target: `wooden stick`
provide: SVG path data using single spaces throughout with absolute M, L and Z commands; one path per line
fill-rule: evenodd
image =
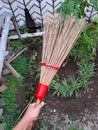
M 14 60 L 26 50 L 27 50 L 27 46 L 26 48 L 22 49 L 16 56 L 12 57 L 13 58 L 9 60 L 9 64 L 10 63 Z
M 8 60 L 8 63 L 10 63 L 10 62 L 13 58 L 15 55 L 15 54 L 14 52 Z
M 18 121 L 27 109 L 29 105 L 30 105 L 34 98 L 34 96 L 33 96 L 27 105 L 21 113 L 18 118 Z
M 35 33 L 29 33 L 21 34 L 21 38 L 34 37 L 36 37 L 43 36 L 43 32 L 39 32 Z M 18 39 L 18 36 L 16 35 L 11 35 L 13 36 L 9 36 L 10 41 L 11 40 L 15 40 Z
M 4 61 L 4 64 L 7 69 L 10 70 L 11 73 L 17 78 L 21 77 L 20 76 L 20 75 L 10 64 L 6 61 Z
M 13 24 L 16 30 L 19 40 L 21 39 L 21 36 L 18 25 L 14 16 L 13 15 L 12 20 Z
M 0 76 L 1 78 L 1 74 L 3 66 L 3 65 L 5 54 L 5 53 L 7 42 L 8 35 L 10 23 L 11 18 L 11 14 L 7 13 L 5 19 L 4 29 L 3 29 L 0 43 Z

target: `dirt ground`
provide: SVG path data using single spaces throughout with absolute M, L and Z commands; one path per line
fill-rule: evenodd
M 79 97 L 74 96 L 72 97 L 66 97 L 64 98 L 58 97 L 55 95 L 53 95 L 54 90 L 50 90 L 47 95 L 45 101 L 46 104 L 42 111 L 41 115 L 39 120 L 44 120 L 48 123 L 45 123 L 49 126 L 55 126 L 57 130 L 68 130 L 69 124 L 76 124 L 80 127 L 78 128 L 84 128 L 84 130 L 98 130 L 98 60 L 97 56 L 95 61 L 96 65 L 95 70 L 95 74 L 90 80 L 91 84 L 88 87 L 87 91 L 81 91 L 81 93 Z M 77 67 L 75 63 L 71 60 L 69 60 L 66 66 L 61 69 L 59 73 L 60 78 L 62 79 L 63 77 L 66 78 L 66 77 L 71 75 L 76 74 L 77 70 Z M 53 127 L 47 127 L 49 128 L 45 130 L 53 130 Z M 38 130 L 39 124 L 38 126 L 38 122 L 35 129 Z

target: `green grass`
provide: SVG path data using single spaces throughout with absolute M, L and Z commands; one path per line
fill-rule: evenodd
M 15 125 L 18 121 L 17 118 L 20 112 L 20 109 L 19 111 L 18 106 L 16 100 L 16 96 L 18 92 L 20 87 L 21 87 L 23 83 L 23 79 L 22 78 L 18 78 L 10 77 L 12 78 L 8 78 L 8 82 L 9 84 L 7 89 L 2 93 L 2 97 L 5 103 L 4 108 L 3 117 L 3 121 L 5 124 L 5 130 L 11 130 Z
M 77 74 L 78 72 L 78 77 L 76 78 L 73 76 L 67 78 L 63 80 L 54 80 L 51 85 L 51 87 L 55 90 L 54 94 L 57 94 L 57 96 L 67 97 L 71 96 L 70 97 L 74 94 L 77 96 L 79 96 L 80 93 L 79 93 L 82 88 L 87 89 L 88 85 L 90 84 L 89 79 L 91 77 L 94 75 L 94 67 L 95 67 L 94 63 L 90 62 L 92 63 L 88 62 L 88 63 L 84 60 L 83 60 L 77 64 L 78 66 L 78 70 Z
M 15 62 L 11 64 L 13 66 L 17 72 L 18 72 L 22 75 L 28 75 L 29 73 L 29 65 L 28 60 L 30 60 L 24 57 L 19 57 L 21 58 L 17 58 L 19 59 Z
M 24 94 L 26 98 L 28 95 L 28 99 L 27 99 L 22 103 L 24 108 L 28 104 L 29 100 L 30 99 L 32 98 L 32 94 L 34 91 L 34 84 L 39 76 L 39 71 L 40 71 L 38 67 L 39 66 L 37 62 L 38 55 L 37 54 L 34 58 L 33 56 L 29 57 L 29 53 L 28 50 L 24 52 L 26 53 L 21 54 L 21 56 L 17 57 L 17 59 L 10 64 L 15 68 L 15 69 L 21 76 L 21 78 L 17 78 L 13 77 L 10 74 L 6 75 L 6 83 L 8 87 L 4 92 L 3 91 L 2 97 L 5 103 L 3 114 L 3 118 L 2 122 L 5 123 L 5 130 L 11 130 L 16 124 L 19 121 L 18 118 L 21 112 L 21 110 L 19 108 L 17 101 L 17 96 L 20 92 L 21 88 L 26 89 L 25 93 Z M 31 43 L 26 41 L 29 41 L 27 40 L 32 41 L 33 47 L 38 41 L 40 45 L 41 41 L 39 38 L 39 41 L 34 39 L 35 40 L 29 38 L 28 40 L 26 38 L 24 42 L 27 42 L 27 44 L 23 44 L 23 41 L 14 41 L 10 43 L 10 45 L 13 49 L 14 47 L 13 54 L 14 52 L 18 52 L 24 47 L 29 47 Z M 33 86 L 29 84 L 31 84 L 30 78 L 31 79 L 32 76 L 32 80 L 34 75 L 34 77 Z M 33 49 L 32 50 L 33 52 Z
M 79 126 L 75 124 L 71 124 L 70 123 L 69 128 L 68 130 L 85 130 L 83 128 L 79 128 Z

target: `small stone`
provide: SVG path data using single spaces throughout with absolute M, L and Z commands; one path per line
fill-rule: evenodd
M 50 113 L 54 112 L 55 114 L 56 110 L 57 109 L 52 109 L 54 110 L 50 110 Z
M 88 95 L 88 98 L 91 99 L 91 96 Z
M 91 92 L 92 91 L 95 89 L 91 88 Z
M 62 64 L 62 67 L 65 67 L 66 66 L 66 62 Z
M 56 110 L 56 109 L 54 109 L 53 111 L 55 114 Z

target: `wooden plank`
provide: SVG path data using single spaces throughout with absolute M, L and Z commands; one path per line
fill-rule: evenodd
M 10 63 L 23 53 L 26 49 L 27 51 L 27 47 L 23 49 L 19 52 L 19 53 L 10 59 L 9 58 L 8 63 Z
M 12 21 L 17 33 L 19 39 L 21 39 L 21 36 L 18 25 L 16 21 L 15 17 L 12 17 Z
M 5 17 L 5 22 L 4 27 L 2 33 L 0 44 L 0 77 L 1 79 L 1 74 L 3 66 L 4 61 L 5 53 L 7 42 L 8 34 L 10 25 L 11 15 L 10 13 L 7 13 Z
M 43 36 L 44 33 L 42 32 L 38 32 L 36 33 L 29 33 L 21 34 L 21 38 L 34 37 L 38 37 Z M 10 41 L 11 40 L 15 40 L 18 39 L 18 36 L 16 35 L 11 35 L 13 36 L 9 36 Z
M 17 78 L 21 77 L 20 76 L 20 75 L 10 64 L 6 61 L 4 61 L 4 64 L 7 69 L 10 70 L 11 73 Z

